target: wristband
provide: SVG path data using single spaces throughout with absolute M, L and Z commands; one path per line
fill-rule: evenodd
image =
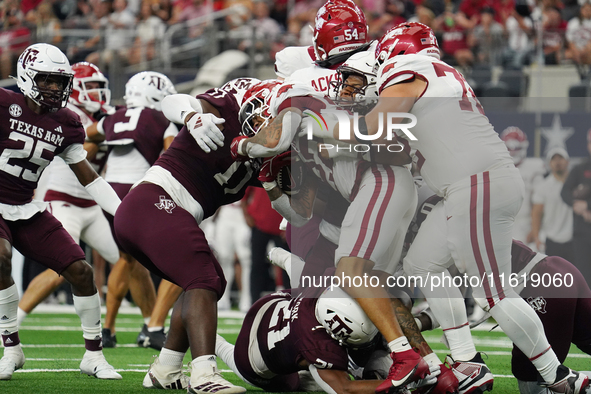
M 278 186 L 276 181 L 271 181 L 273 182 L 262 182 L 262 185 L 265 190 L 265 191 L 269 192 L 270 191 Z

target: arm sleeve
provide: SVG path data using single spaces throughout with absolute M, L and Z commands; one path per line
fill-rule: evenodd
M 326 393 L 331 394 L 337 394 L 335 390 L 329 385 L 327 383 L 323 381 L 318 372 L 316 367 L 312 364 L 309 365 L 309 370 L 315 381 Z
M 282 196 L 271 202 L 272 208 L 276 211 L 295 227 L 301 227 L 305 225 L 312 217 L 306 218 L 301 216 L 296 212 L 295 212 L 291 206 L 290 201 L 288 196 L 282 193 Z
M 104 122 L 106 117 L 102 117 L 97 124 L 96 128 L 98 133 L 102 135 L 105 135 Z
M 57 156 L 61 157 L 68 165 L 78 163 L 85 159 L 86 159 L 87 152 L 83 149 L 83 144 L 70 144 L 64 151 Z
M 120 205 L 121 201 L 116 193 L 113 189 L 103 178 L 99 176 L 92 182 L 85 186 L 85 187 L 88 192 L 93 198 L 98 205 L 105 211 L 110 214 L 114 216 L 119 205 Z
M 173 94 L 165 97 L 162 102 L 162 111 L 166 118 L 172 122 L 180 124 L 184 124 L 184 120 L 187 114 L 194 111 L 202 114 L 203 110 L 200 101 L 195 97 L 185 94 Z

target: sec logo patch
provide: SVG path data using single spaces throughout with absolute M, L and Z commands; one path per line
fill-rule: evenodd
M 9 108 L 9 114 L 13 117 L 18 117 L 22 115 L 22 109 L 19 105 L 15 104 L 11 104 Z

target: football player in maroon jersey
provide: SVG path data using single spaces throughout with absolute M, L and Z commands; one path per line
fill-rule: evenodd
M 73 73 L 66 57 L 58 48 L 48 44 L 34 44 L 23 52 L 17 61 L 17 84 L 24 95 L 0 89 L 0 139 L 0 331 L 5 348 L 0 364 L 0 379 L 7 380 L 11 378 L 14 371 L 22 367 L 25 361 L 18 334 L 17 323 L 18 292 L 11 275 L 11 250 L 13 246 L 23 254 L 55 270 L 71 283 L 74 296 L 74 307 L 81 320 L 86 350 L 80 366 L 81 372 L 103 379 L 121 379 L 121 377 L 105 359 L 102 352 L 100 314 L 100 299 L 94 283 L 92 267 L 85 261 L 85 254 L 61 225 L 46 209 L 45 203 L 33 200 L 33 193 L 42 172 L 56 155 L 60 156 L 70 167 L 80 182 L 104 211 L 114 214 L 120 202 L 114 191 L 95 171 L 87 161 L 83 145 L 85 137 L 84 129 L 78 116 L 64 107 L 70 95 Z
M 210 140 L 212 136 L 220 141 L 236 137 L 241 129 L 238 120 L 239 105 L 244 92 L 253 82 L 248 79 L 239 79 L 195 97 L 184 95 L 168 95 L 162 102 L 163 113 L 173 122 L 186 125 L 175 138 L 172 143 L 124 199 L 115 217 L 116 236 L 121 246 L 149 270 L 183 288 L 184 292 L 175 304 L 166 341 L 159 356 L 150 368 L 144 380 L 143 387 L 170 388 L 188 387 L 189 393 L 213 393 L 226 394 L 241 393 L 247 390 L 224 380 L 216 368 L 215 339 L 217 323 L 217 302 L 225 290 L 226 282 L 221 268 L 198 224 L 205 218 L 212 216 L 219 207 L 241 199 L 248 185 L 257 183 L 259 165 L 256 161 L 235 162 L 231 156 L 229 142 L 220 148 Z M 190 347 L 192 356 L 190 381 L 181 371 L 183 356 Z

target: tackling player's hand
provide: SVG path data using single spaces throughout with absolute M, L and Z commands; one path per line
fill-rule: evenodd
M 268 158 L 264 160 L 260 170 L 258 178 L 260 182 L 264 183 L 267 182 L 274 182 L 279 172 L 282 168 L 291 164 L 291 150 L 278 155 Z
M 204 152 L 208 153 L 212 150 L 217 150 L 218 146 L 222 147 L 224 143 L 224 135 L 217 125 L 225 122 L 225 119 L 219 118 L 212 114 L 208 113 L 204 114 L 194 114 L 186 123 L 186 127 L 190 133 Z
M 239 136 L 234 138 L 231 144 L 230 149 L 231 154 L 232 158 L 236 161 L 245 161 L 249 159 L 249 157 L 242 154 L 239 151 L 240 146 L 240 142 L 248 138 L 249 137 L 243 136 Z

